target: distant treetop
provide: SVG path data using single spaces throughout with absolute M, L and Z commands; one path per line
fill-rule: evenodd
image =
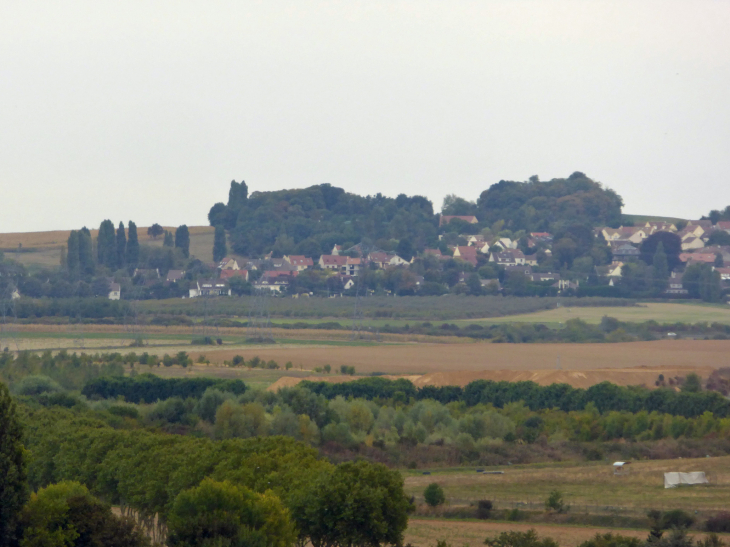
M 618 226 L 621 221 L 621 210 L 623 203 L 621 197 L 612 190 L 605 188 L 599 183 L 594 181 L 581 172 L 575 172 L 566 179 L 554 179 L 541 183 L 537 177 L 531 177 L 530 182 L 501 181 L 483 192 L 477 202 L 478 211 L 477 216 L 480 221 L 491 224 L 501 220 L 505 220 L 505 228 L 512 230 L 541 231 L 550 231 L 555 224 L 578 222 L 593 225 L 601 225 Z

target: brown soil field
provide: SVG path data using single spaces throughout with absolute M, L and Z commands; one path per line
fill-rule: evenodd
M 480 343 L 454 344 L 410 344 L 365 346 L 291 347 L 263 346 L 216 350 L 212 348 L 203 352 L 213 362 L 220 363 L 240 354 L 246 359 L 257 356 L 283 363 L 289 361 L 299 366 L 310 369 L 328 364 L 337 369 L 343 364 L 354 366 L 359 373 L 383 372 L 388 374 L 409 375 L 456 371 L 467 372 L 508 370 L 524 372 L 539 371 L 581 371 L 645 367 L 651 370 L 706 367 L 717 368 L 730 366 L 730 341 L 667 340 L 663 341 L 608 344 L 502 344 Z M 559 358 L 561 370 L 555 370 Z
M 597 533 L 613 533 L 645 539 L 648 535 L 648 530 L 585 527 L 569 525 L 535 524 L 511 522 L 493 522 L 487 521 L 481 522 L 439 519 L 428 519 L 410 518 L 408 528 L 405 533 L 405 544 L 409 543 L 416 547 L 435 547 L 437 540 L 446 540 L 451 546 L 456 547 L 468 546 L 472 547 L 483 546 L 485 538 L 495 536 L 502 532 L 511 531 L 527 531 L 534 528 L 540 537 L 551 537 L 556 540 L 561 547 L 574 547 L 591 538 Z M 696 539 L 700 539 L 705 534 L 699 533 L 690 533 Z M 727 541 L 726 536 L 722 539 Z

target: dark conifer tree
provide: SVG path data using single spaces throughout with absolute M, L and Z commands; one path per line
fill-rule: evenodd
M 128 236 L 126 252 L 126 263 L 130 266 L 137 266 L 139 259 L 139 244 L 136 225 L 133 221 L 129 221 L 128 226 Z
M 90 275 L 94 273 L 95 264 L 94 263 L 91 234 L 89 230 L 84 226 L 78 233 L 79 241 L 79 255 L 80 271 L 85 274 Z
M 66 259 L 68 271 L 71 277 L 76 277 L 79 272 L 79 233 L 73 229 L 70 234 L 67 241 L 67 257 Z
M 176 229 L 175 236 L 175 247 L 180 248 L 184 256 L 188 259 L 189 255 L 190 239 L 188 227 L 185 225 L 181 225 Z
M 164 235 L 163 246 L 164 247 L 174 247 L 174 237 L 172 233 L 173 232 L 165 231 Z
M 113 270 L 117 268 L 117 257 L 114 224 L 108 219 L 102 222 L 99 229 L 99 233 L 97 239 L 97 262 L 101 265 L 106 266 Z
M 116 244 L 117 248 L 117 268 L 122 268 L 127 260 L 127 235 L 124 230 L 124 223 L 121 221 L 119 221 L 119 228 L 117 228 L 117 240 Z
M 224 227 L 221 225 L 217 225 L 215 228 L 214 244 L 213 249 L 213 258 L 215 262 L 219 262 L 221 260 L 227 255 L 226 234 Z

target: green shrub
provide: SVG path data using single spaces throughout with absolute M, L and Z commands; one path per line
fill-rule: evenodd
M 689 528 L 694 522 L 695 518 L 688 513 L 680 509 L 677 509 L 668 511 L 663 514 L 661 520 L 661 525 L 662 529 L 679 528 Z
M 47 393 L 55 393 L 63 391 L 62 387 L 55 381 L 47 376 L 41 375 L 35 375 L 31 376 L 27 376 L 24 378 L 14 386 L 14 390 L 17 395 L 35 396 Z
M 506 516 L 506 520 L 511 521 L 518 521 L 525 520 L 528 514 L 516 508 L 514 508 L 508 512 Z
M 557 513 L 563 513 L 569 511 L 569 506 L 566 506 L 564 502 L 562 492 L 555 490 L 550 492 L 549 496 L 545 502 L 546 511 L 553 511 Z
M 633 537 L 609 533 L 602 534 L 598 533 L 591 539 L 586 541 L 579 545 L 579 547 L 640 547 L 644 544 L 640 539 Z
M 444 492 L 440 485 L 436 483 L 430 483 L 424 491 L 424 497 L 425 501 L 429 506 L 434 507 L 444 504 L 446 500 Z

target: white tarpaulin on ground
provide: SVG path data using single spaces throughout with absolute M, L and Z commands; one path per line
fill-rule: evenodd
M 675 472 L 664 473 L 664 488 L 673 488 L 682 485 L 707 484 L 708 482 L 704 472 L 691 472 L 687 473 Z

